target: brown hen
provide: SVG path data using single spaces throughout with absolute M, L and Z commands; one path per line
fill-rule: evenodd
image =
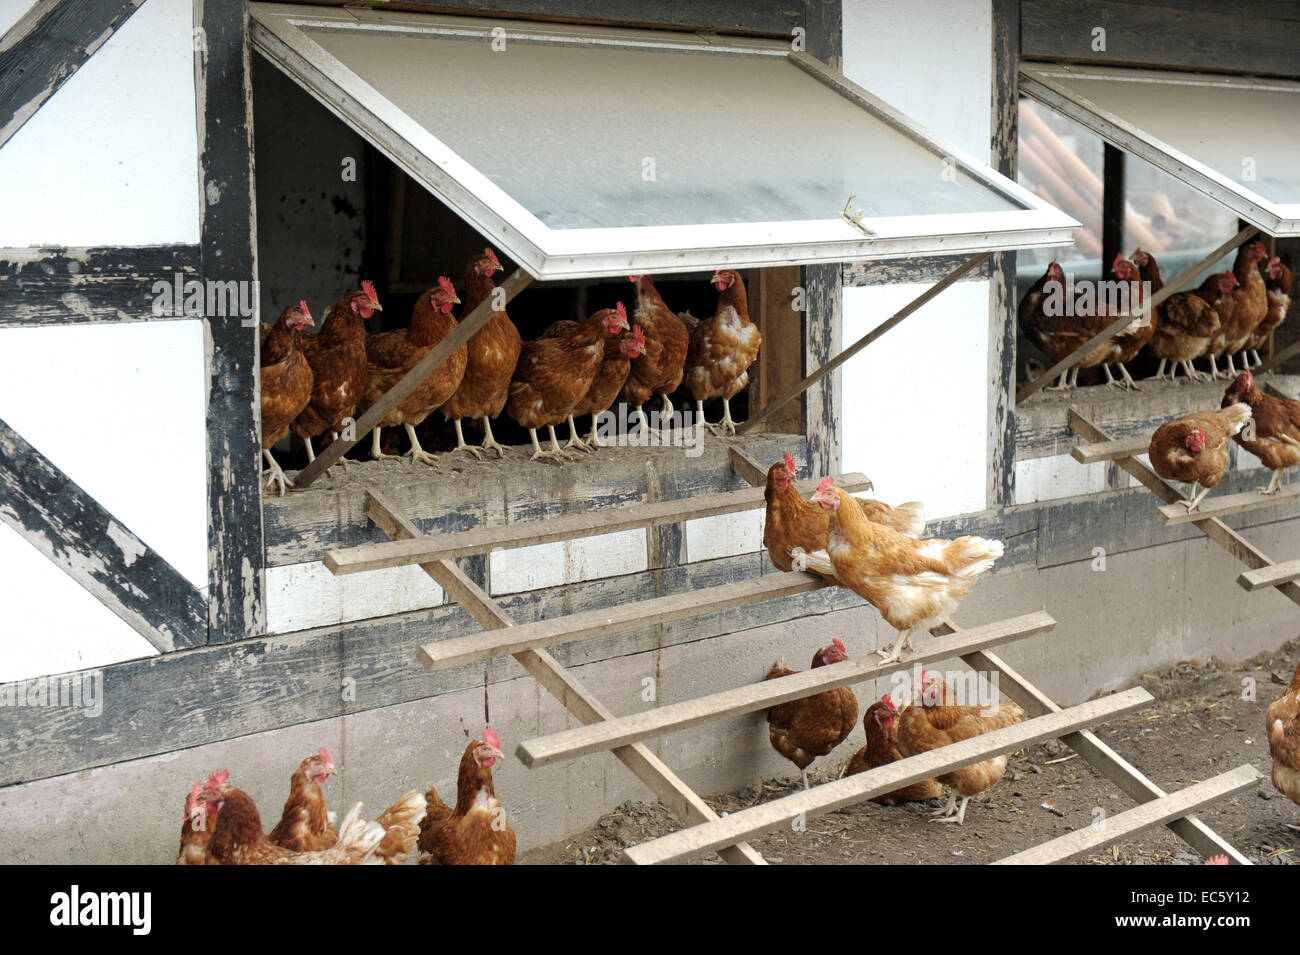
M 1273 760 L 1272 780 L 1276 788 L 1294 802 L 1300 806 L 1300 664 L 1298 664 L 1291 682 L 1281 698 L 1272 703 L 1267 711 L 1266 729 L 1270 752 Z M 1300 825 L 1288 827 L 1300 831 Z
M 739 273 L 733 270 L 717 270 L 711 280 L 720 295 L 713 317 L 700 320 L 691 332 L 685 364 L 685 382 L 696 401 L 698 421 L 705 424 L 703 401 L 712 398 L 723 398 L 724 418 L 717 426 L 708 426 L 716 433 L 735 434 L 736 430 L 730 413 L 729 400 L 749 384 L 748 369 L 757 356 L 761 342 L 760 330 L 749 319 L 745 286 Z
M 261 389 L 261 442 L 263 454 L 269 465 L 265 489 L 269 490 L 278 483 L 280 496 L 284 495 L 288 481 L 269 449 L 287 435 L 291 424 L 307 406 L 311 398 L 314 375 L 302 350 L 301 331 L 314 324 L 304 300 L 284 311 L 261 343 L 260 375 Z
M 624 400 L 634 408 L 644 428 L 649 429 L 649 423 L 641 406 L 655 394 L 662 396 L 661 420 L 668 420 L 674 411 L 669 396 L 681 383 L 691 336 L 684 323 L 666 304 L 658 292 L 652 279 L 649 275 L 629 276 L 636 288 L 636 304 L 631 317 L 634 324 L 642 329 L 646 339 L 646 351 L 632 362 L 627 380 L 621 393 Z
M 456 805 L 452 807 L 444 803 L 432 785 L 426 793 L 427 811 L 419 835 L 420 865 L 513 865 L 516 848 L 516 838 L 494 789 L 492 767 L 497 759 L 503 758 L 499 734 L 488 727 L 479 739 L 472 740 L 463 752 L 458 772 Z
M 849 687 L 839 687 L 771 707 L 766 711 L 770 742 L 774 749 L 800 769 L 805 789 L 810 788 L 806 769 L 817 757 L 826 755 L 847 738 L 856 723 L 858 710 L 856 698 Z M 813 669 L 847 660 L 844 644 L 836 638 L 831 645 L 817 650 L 812 661 Z M 775 663 L 764 679 L 769 680 L 794 674 L 782 659 Z
M 1221 410 L 1193 413 L 1165 423 L 1153 434 L 1148 450 L 1151 466 L 1160 477 L 1193 485 L 1188 498 L 1182 501 L 1189 512 L 1196 510 L 1200 502 L 1220 481 L 1228 465 L 1228 445 L 1231 438 L 1242 430 L 1251 417 L 1251 408 L 1245 403 L 1235 403 Z M 1198 494 L 1193 493 L 1197 483 L 1205 489 Z
M 904 757 L 898 747 L 897 710 L 888 693 L 868 708 L 862 720 L 867 743 L 853 756 L 844 775 L 852 775 L 893 763 Z M 879 796 L 873 797 L 872 801 L 882 805 L 891 806 L 906 802 L 920 802 L 942 797 L 944 788 L 936 779 L 928 779 Z
M 1237 442 L 1274 472 L 1268 486 L 1256 489 L 1267 495 L 1279 493 L 1284 469 L 1300 465 L 1300 401 L 1263 393 L 1255 384 L 1252 373 L 1246 370 L 1228 387 L 1221 406 L 1244 402 L 1251 407 L 1253 421 L 1234 437 Z

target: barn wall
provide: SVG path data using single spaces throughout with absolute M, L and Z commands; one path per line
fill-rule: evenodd
M 443 791 L 453 788 L 453 772 L 468 732 L 478 732 L 483 722 L 484 690 L 472 689 L 0 789 L 0 863 L 166 863 L 174 858 L 187 783 L 221 766 L 230 768 L 269 816 L 277 813 L 298 758 L 325 744 L 345 771 L 327 787 L 330 806 L 341 811 L 358 799 L 374 810 L 430 779 Z M 1239 565 L 1217 546 L 1195 539 L 1114 556 L 1104 572 L 1093 571 L 1089 561 L 986 578 L 961 607 L 958 621 L 969 626 L 1044 608 L 1059 621 L 1055 632 L 1004 647 L 999 654 L 1052 697 L 1067 705 L 1127 684 L 1141 673 L 1190 658 L 1241 660 L 1295 636 L 1294 605 L 1274 593 L 1247 594 L 1234 584 Z M 586 687 L 621 715 L 647 707 L 640 697 L 643 677 L 656 677 L 659 703 L 672 703 L 759 680 L 778 655 L 802 668 L 814 650 L 839 636 L 856 655 L 894 637 L 872 609 L 859 607 L 579 666 L 573 671 Z M 533 770 L 508 757 L 494 775 L 522 849 L 567 837 L 625 800 L 654 797 L 612 757 L 604 754 Z M 761 712 L 674 734 L 652 744 L 652 749 L 700 793 L 718 792 L 754 783 L 755 776 L 790 775 L 795 770 L 771 750 Z M 576 725 L 534 681 L 528 678 L 493 684 L 489 689 L 490 719 L 500 727 L 508 753 L 521 740 Z M 1300 520 L 1252 530 L 1252 540 L 1277 559 L 1300 558 Z M 814 770 L 846 760 L 863 743 L 860 725 L 831 758 L 814 763 Z M 854 687 L 861 705 L 891 689 L 888 679 Z M 937 669 L 962 669 L 960 661 L 944 661 Z
M 958 514 L 986 507 L 989 433 L 989 284 L 984 278 L 959 283 L 873 345 L 844 369 L 843 469 L 864 472 L 876 482 L 876 492 L 883 500 L 924 500 L 929 516 Z M 991 4 L 943 0 L 846 0 L 844 10 L 844 74 L 955 145 L 979 157 L 989 157 L 993 52 Z M 923 284 L 846 288 L 843 294 L 843 342 L 849 345 L 925 290 Z M 942 61 L 943 70 L 917 67 Z

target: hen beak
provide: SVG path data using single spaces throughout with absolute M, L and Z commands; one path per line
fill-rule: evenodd
M 382 306 L 376 301 L 374 301 L 369 304 L 370 308 L 376 311 L 383 311 Z
M 504 271 L 504 267 L 499 261 L 495 264 L 494 271 Z

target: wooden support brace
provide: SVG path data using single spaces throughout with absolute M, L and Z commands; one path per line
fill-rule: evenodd
M 1101 827 L 1087 826 L 998 861 L 995 865 L 1040 865 L 1067 862 L 1081 858 L 1104 847 L 1182 817 L 1214 802 L 1255 788 L 1262 776 L 1254 767 L 1247 764 L 1176 792 L 1155 799 L 1133 809 L 1105 818 Z
M 1246 226 L 1233 237 L 1167 283 L 1139 308 L 1131 310 L 1117 319 L 1074 351 L 1017 392 L 1016 399 L 1018 404 L 1076 365 L 1122 329 L 1145 310 L 1153 311 L 1168 298 L 1182 289 L 1183 285 L 1228 253 L 1248 241 L 1260 231 L 1256 226 Z
M 1254 371 L 1254 375 L 1258 376 L 1271 371 L 1281 365 L 1293 356 L 1300 353 L 1300 340 L 1297 340 L 1274 354 Z
M 520 742 L 516 755 L 531 768 L 632 742 L 661 736 L 707 722 L 748 713 L 838 687 L 854 685 L 906 669 L 1051 631 L 1056 622 L 1042 611 L 962 631 L 953 635 L 926 642 L 904 662 L 887 663 L 871 656 L 724 691 L 597 724 Z
M 1300 483 L 1284 488 L 1274 495 L 1264 495 L 1256 491 L 1209 498 L 1202 501 L 1197 510 L 1189 513 L 1183 504 L 1171 504 L 1158 507 L 1155 512 L 1157 518 L 1162 524 L 1170 526 L 1191 523 L 1203 517 L 1219 517 L 1267 508 L 1300 500 Z
M 468 531 L 361 545 L 327 551 L 323 559 L 326 567 L 338 576 L 409 564 L 467 556 L 497 549 L 509 549 L 679 522 L 692 519 L 751 510 L 764 505 L 763 491 L 756 489 L 742 489 L 696 497 L 641 503 L 539 520 L 476 528 Z M 837 483 L 851 492 L 867 490 L 872 483 L 861 473 L 840 476 Z M 816 479 L 807 479 L 797 486 L 810 495 L 817 485 Z
M 749 432 L 768 416 L 796 398 L 936 297 L 949 287 L 991 258 L 995 253 L 987 252 L 973 257 L 864 336 L 789 390 L 775 399 L 759 412 L 737 427 L 737 434 L 742 435 Z
M 795 820 L 814 817 L 974 763 L 1070 733 L 1098 722 L 1129 713 L 1151 702 L 1154 698 L 1143 688 L 1134 688 L 952 744 L 728 815 L 714 822 L 694 826 L 624 850 L 626 859 L 637 864 L 658 864 L 680 862 L 704 852 L 786 826 Z
M 689 824 L 708 822 L 718 818 L 711 808 L 656 756 L 642 745 L 620 747 L 612 753 L 650 788 L 671 811 Z M 583 688 L 554 658 L 544 651 L 525 650 L 515 654 L 515 659 L 572 714 L 584 724 L 613 719 L 613 714 Z M 515 626 L 514 621 L 472 580 L 450 561 L 433 561 L 421 565 L 422 569 L 486 629 L 503 629 Z M 367 498 L 368 514 L 377 525 L 394 538 L 419 537 L 419 532 L 413 523 L 400 514 L 380 491 L 369 489 Z M 766 864 L 759 853 L 743 842 L 718 849 L 724 861 L 735 864 Z
M 294 477 L 294 487 L 306 488 L 354 446 L 369 435 L 376 425 L 413 392 L 456 351 L 484 326 L 495 312 L 501 309 L 533 281 L 532 276 L 522 269 L 517 269 L 499 287 L 504 301 L 496 301 L 497 295 L 490 296 L 463 319 L 453 331 L 420 359 L 393 387 L 363 413 L 355 424 L 355 438 L 351 440 L 336 439 Z
M 1273 566 L 1274 562 L 1220 520 L 1213 517 L 1199 517 L 1191 522 L 1207 536 L 1253 570 Z M 1183 499 L 1181 494 L 1159 477 L 1152 469 L 1131 457 L 1117 459 L 1119 466 L 1167 503 L 1174 503 Z M 1102 442 L 1111 440 L 1109 435 L 1080 414 L 1076 409 L 1071 408 L 1068 414 L 1069 425 L 1087 441 Z M 1300 605 L 1300 584 L 1289 580 L 1274 585 L 1279 592 Z
M 1300 579 L 1300 560 L 1293 560 L 1254 570 L 1246 571 L 1239 575 L 1238 580 L 1239 585 L 1244 589 L 1251 592 L 1276 586 L 1281 583 Z
M 511 628 L 509 635 L 479 634 L 422 645 L 418 652 L 419 662 L 432 669 L 439 669 L 516 653 L 522 650 L 556 645 L 636 627 L 692 617 L 809 592 L 827 586 L 827 581 L 815 574 L 793 572 L 770 574 L 740 582 L 678 593 L 603 609 L 580 612 Z

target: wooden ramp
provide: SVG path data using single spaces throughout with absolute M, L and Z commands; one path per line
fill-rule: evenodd
M 1093 461 L 1110 459 L 1167 503 L 1156 510 L 1156 518 L 1167 524 L 1192 524 L 1259 575 L 1247 581 L 1245 573 L 1239 579 L 1241 586 L 1250 591 L 1271 587 L 1300 605 L 1300 585 L 1295 582 L 1300 575 L 1281 568 L 1291 568 L 1296 562 L 1280 566 L 1225 524 L 1219 517 L 1265 508 L 1300 499 L 1300 485 L 1293 485 L 1274 495 L 1265 495 L 1254 492 L 1205 499 L 1196 511 L 1189 513 L 1179 502 L 1184 499 L 1181 494 L 1135 457 L 1132 440 L 1116 441 L 1072 407 L 1068 416 L 1070 427 L 1088 443 L 1079 447 L 1092 449 L 1088 453 L 1093 455 L 1106 454 L 1109 445 L 1115 453 L 1112 458 L 1092 457 Z
M 1146 691 L 1133 690 L 1063 710 L 992 652 L 1000 645 L 1052 630 L 1056 622 L 1040 611 L 967 629 L 939 627 L 902 662 L 887 666 L 870 656 L 627 716 L 616 716 L 550 655 L 547 648 L 659 622 L 682 619 L 793 596 L 829 586 L 820 576 L 803 573 L 772 573 L 741 582 L 695 590 L 519 625 L 453 562 L 456 557 L 672 523 L 762 507 L 765 467 L 733 448 L 733 469 L 754 488 L 691 499 L 630 504 L 589 513 L 434 536 L 423 534 L 377 490 L 367 492 L 367 515 L 392 541 L 333 550 L 325 555 L 325 564 L 337 575 L 415 563 L 482 626 L 484 632 L 420 646 L 418 658 L 429 669 L 456 666 L 510 655 L 582 724 L 580 728 L 520 742 L 517 752 L 525 765 L 536 766 L 607 750 L 642 780 L 689 829 L 628 852 L 632 861 L 663 861 L 713 851 L 732 864 L 765 864 L 746 839 L 790 819 L 790 812 L 816 814 L 932 776 L 937 769 L 966 765 L 1055 735 L 1132 797 L 1146 804 L 1167 795 L 1092 735 L 1086 727 L 1148 702 Z M 646 747 L 645 741 L 725 717 L 757 711 L 834 687 L 852 685 L 919 664 L 957 656 L 1026 710 L 1029 718 L 1022 724 L 723 818 Z M 1226 854 L 1237 863 L 1248 861 L 1191 815 L 1165 822 L 1201 854 Z M 839 485 L 858 492 L 872 486 L 865 476 L 851 473 L 836 480 Z M 805 495 L 818 484 L 817 480 L 798 482 Z

